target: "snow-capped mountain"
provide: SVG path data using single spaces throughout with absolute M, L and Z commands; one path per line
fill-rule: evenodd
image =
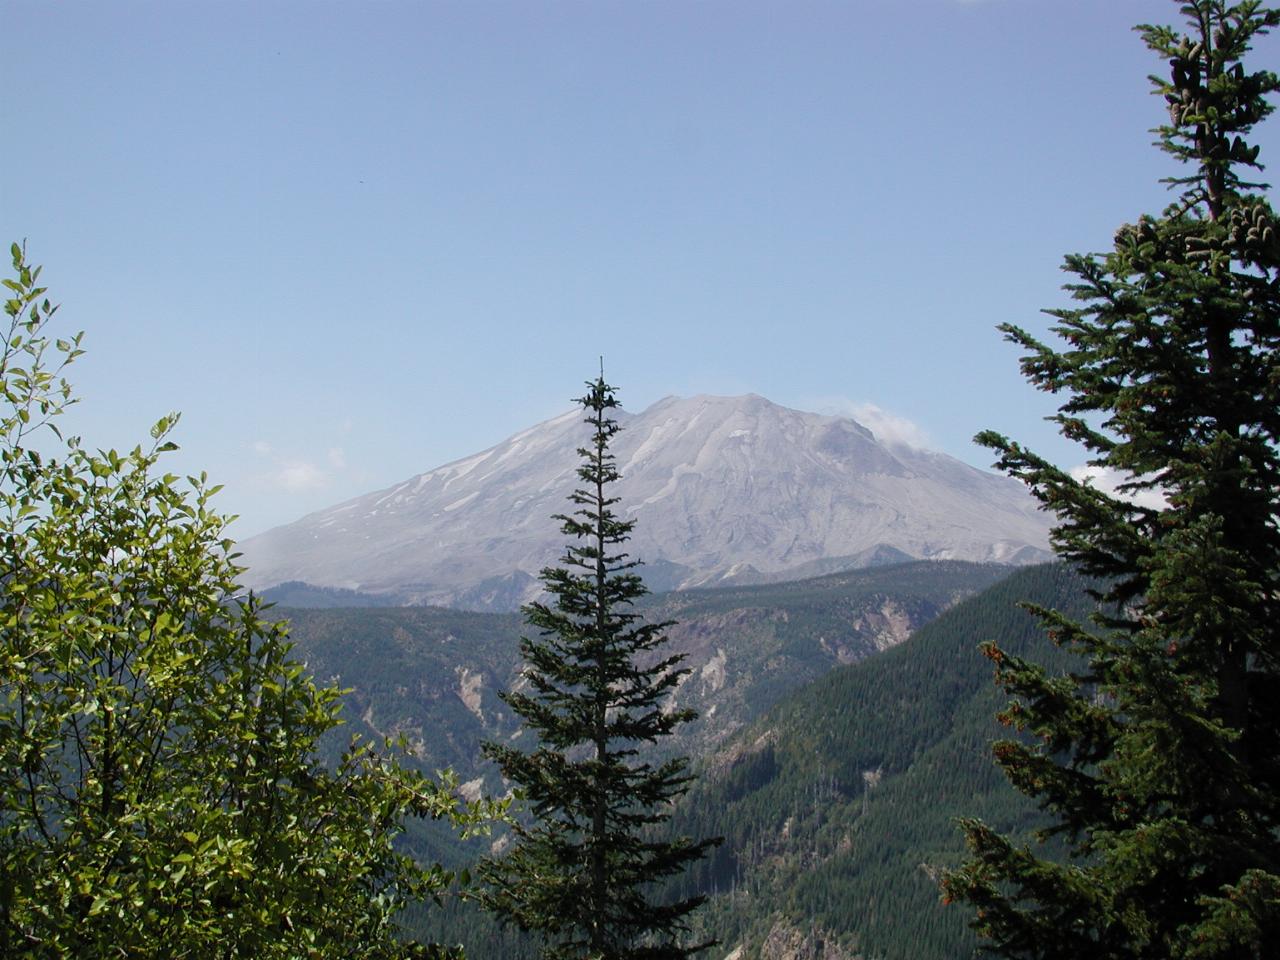
M 802 576 L 892 559 L 939 558 L 1020 563 L 1047 559 L 1048 517 L 1017 481 L 975 469 L 943 454 L 883 443 L 853 419 L 796 411 L 751 394 L 743 397 L 666 397 L 639 414 L 617 413 L 622 428 L 612 446 L 621 474 L 618 510 L 638 521 L 631 548 L 654 587 L 681 587 Z M 393 596 L 401 602 L 446 604 L 477 609 L 510 609 L 538 592 L 537 572 L 563 553 L 563 540 L 552 514 L 566 512 L 579 461 L 576 451 L 590 433 L 576 409 L 526 430 L 481 453 L 428 471 L 387 489 L 357 498 L 242 542 L 247 584 L 261 589 L 289 581 Z

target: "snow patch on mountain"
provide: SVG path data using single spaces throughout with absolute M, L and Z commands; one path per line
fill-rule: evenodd
M 1019 482 L 968 466 L 944 454 L 881 441 L 855 419 L 796 411 L 749 394 L 741 397 L 666 397 L 639 414 L 616 411 L 622 428 L 611 447 L 621 469 L 618 512 L 638 522 L 629 550 L 666 586 L 683 587 L 801 575 L 898 558 L 946 558 L 1019 563 L 1047 559 L 1049 520 Z M 482 609 L 510 609 L 538 595 L 540 568 L 555 563 L 564 548 L 555 514 L 566 512 L 566 498 L 576 485 L 577 449 L 590 433 L 579 411 L 568 411 L 486 450 L 251 538 L 241 545 L 249 585 L 261 588 L 288 581 L 363 590 L 414 603 L 436 603 Z

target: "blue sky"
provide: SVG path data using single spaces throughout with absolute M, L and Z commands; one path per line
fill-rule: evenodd
M 890 426 L 979 466 L 990 460 L 969 438 L 987 426 L 1007 432 L 1066 465 L 1081 458 L 1043 423 L 1053 400 L 1028 388 L 994 325 L 1007 320 L 1043 331 L 1041 308 L 1062 305 L 1062 254 L 1106 248 L 1117 225 L 1164 207 L 1171 162 L 1149 145 L 1163 112 L 1144 79 L 1157 65 L 1130 26 L 1178 16 L 1170 0 L 946 0 L 547 2 L 60 2 L 9 0 L 0 110 L 8 140 L 0 171 L 0 239 L 23 239 L 62 306 L 62 331 L 85 329 L 88 352 L 72 374 L 82 399 L 72 424 L 90 446 L 132 446 L 169 409 L 183 411 L 173 469 L 210 472 L 241 537 L 468 454 L 565 409 L 601 356 L 626 405 L 637 410 L 667 394 L 754 392 L 804 410 L 859 412 L 872 428 Z M 1280 160 L 1279 120 L 1259 130 L 1264 159 Z M 1276 66 L 1280 45 L 1270 36 L 1254 60 Z

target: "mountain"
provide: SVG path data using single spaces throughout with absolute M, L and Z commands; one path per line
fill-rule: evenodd
M 1072 654 L 1055 646 L 1022 603 L 1041 604 L 1083 621 L 1094 608 L 1088 581 L 1058 563 L 1020 569 L 950 607 L 902 642 L 843 666 L 833 661 L 812 682 L 795 682 L 797 662 L 815 665 L 830 624 L 875 593 L 869 575 L 884 589 L 896 575 L 907 589 L 895 598 L 905 607 L 946 587 L 932 576 L 953 577 L 969 565 L 917 563 L 792 584 L 668 595 L 659 607 L 684 598 L 696 630 L 719 628 L 715 647 L 729 646 L 752 610 L 757 622 L 794 623 L 791 639 L 752 659 L 748 642 L 727 659 L 765 666 L 743 690 L 754 708 L 737 714 L 736 733 L 693 742 L 696 778 L 690 792 L 676 804 L 668 836 L 724 836 L 723 844 L 665 891 L 669 895 L 707 894 L 710 900 L 697 917 L 697 937 L 721 940 L 710 960 L 950 960 L 977 955 L 965 908 L 940 903 L 939 871 L 960 861 L 965 849 L 955 818 L 975 815 L 1005 834 L 1034 843 L 1033 833 L 1046 822 L 1033 801 L 1014 791 L 992 760 L 990 741 L 1010 735 L 993 717 L 1006 701 L 977 645 L 988 639 L 1059 674 L 1080 668 Z M 454 904 L 445 910 L 412 911 L 409 924 L 419 935 L 465 944 L 471 960 L 534 960 L 537 945 L 471 906 Z M 474 843 L 468 851 L 451 851 L 461 865 L 488 850 L 488 843 Z M 795 642 L 807 634 L 816 642 L 806 655 Z M 385 667 L 393 676 L 403 669 L 398 661 Z
M 994 685 L 991 664 L 976 649 L 984 640 L 996 640 L 1006 652 L 1044 664 L 1053 675 L 1080 668 L 1074 656 L 1049 642 L 1040 623 L 1019 605 L 1031 601 L 1084 621 L 1095 606 L 1087 594 L 1088 582 L 1060 563 L 1023 569 L 937 617 L 902 644 L 794 690 L 705 761 L 699 781 L 677 808 L 672 831 L 696 836 L 723 835 L 726 842 L 684 882 L 712 897 L 700 920 L 725 944 L 720 956 L 771 960 L 879 958 L 883 960 L 945 960 L 976 955 L 966 908 L 941 904 L 937 881 L 941 869 L 959 863 L 965 848 L 955 818 L 980 817 L 999 831 L 1034 843 L 1033 833 L 1047 822 L 1033 801 L 1015 792 L 993 763 L 990 741 L 1012 735 L 993 718 L 1009 698 Z
M 741 397 L 665 398 L 638 414 L 617 413 L 622 430 L 612 445 L 622 477 L 617 489 L 621 510 L 639 521 L 632 546 L 654 588 L 683 588 L 727 582 L 756 583 L 916 558 L 1024 563 L 1046 559 L 1048 520 L 1020 483 L 970 467 L 945 455 L 882 442 L 855 420 L 796 411 L 749 394 Z M 580 412 L 572 411 L 518 433 L 495 447 L 241 542 L 247 585 L 262 589 L 290 582 L 359 593 L 405 604 L 438 604 L 478 610 L 510 610 L 539 593 L 538 571 L 559 557 L 562 541 L 557 520 L 576 482 L 577 448 L 587 435 Z
M 673 621 L 662 654 L 683 653 L 691 673 L 673 695 L 671 706 L 695 709 L 701 716 L 663 744 L 664 751 L 703 756 L 755 719 L 782 696 L 841 665 L 855 662 L 896 645 L 943 611 L 1010 574 L 1009 566 L 948 561 L 917 561 L 776 584 L 685 591 L 647 597 L 637 607 L 649 622 Z M 519 637 L 525 630 L 519 615 L 452 610 L 437 607 L 277 609 L 273 613 L 288 619 L 296 653 L 313 675 L 344 687 L 344 725 L 331 747 L 336 753 L 352 732 L 371 738 L 404 735 L 415 752 L 411 761 L 429 772 L 449 765 L 466 782 L 494 793 L 503 792 L 491 766 L 480 759 L 479 746 L 484 739 L 507 740 L 518 734 L 518 720 L 497 696 L 520 681 Z
M 674 620 L 663 653 L 684 653 L 690 674 L 674 693 L 671 706 L 693 708 L 701 715 L 661 746 L 662 754 L 686 754 L 712 772 L 706 775 L 718 790 L 726 770 L 739 771 L 744 729 L 748 746 L 758 738 L 758 720 L 775 704 L 847 664 L 880 659 L 941 614 L 1012 574 L 1009 566 L 948 561 L 915 561 L 780 583 L 689 590 L 647 597 L 637 606 L 648 622 Z M 289 619 L 295 654 L 318 679 L 342 687 L 344 723 L 323 741 L 325 759 L 335 760 L 353 733 L 380 742 L 383 736 L 404 737 L 411 753 L 404 760 L 428 773 L 448 765 L 458 774 L 464 795 L 500 795 L 507 790 L 494 767 L 480 758 L 480 743 L 487 739 L 521 743 L 519 722 L 497 694 L 519 683 L 521 618 L 513 614 L 481 613 L 426 606 L 405 608 L 275 608 L 271 614 Z M 496 928 L 491 918 L 455 904 L 448 911 L 412 909 L 409 924 L 427 938 L 465 942 L 476 960 L 531 958 L 526 942 Z M 413 822 L 404 847 L 425 860 L 467 869 L 492 848 L 487 837 L 460 844 L 444 825 Z

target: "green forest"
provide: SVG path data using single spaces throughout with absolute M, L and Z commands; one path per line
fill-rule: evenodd
M 676 806 L 669 828 L 673 835 L 725 837 L 722 844 L 672 886 L 675 893 L 708 895 L 697 929 L 729 946 L 746 943 L 743 959 L 760 957 L 760 945 L 775 927 L 800 931 L 817 957 L 824 941 L 842 947 L 848 956 L 947 958 L 970 955 L 977 944 L 961 907 L 942 905 L 938 882 L 943 868 L 958 865 L 965 849 L 955 818 L 978 814 L 1002 829 L 1027 837 L 1046 823 L 1034 804 L 1016 793 L 991 762 L 990 744 L 1001 731 L 994 718 L 1003 701 L 979 645 L 989 639 L 1065 674 L 1079 663 L 1049 642 L 1023 603 L 1043 604 L 1084 619 L 1097 605 L 1087 594 L 1088 582 L 1055 563 L 1018 572 L 929 622 L 904 644 L 862 662 L 837 669 L 789 695 L 697 767 L 698 782 Z M 423 931 L 443 940 L 464 939 L 473 958 L 537 957 L 536 943 L 499 927 L 478 910 L 455 907 L 442 913 L 415 913 Z

